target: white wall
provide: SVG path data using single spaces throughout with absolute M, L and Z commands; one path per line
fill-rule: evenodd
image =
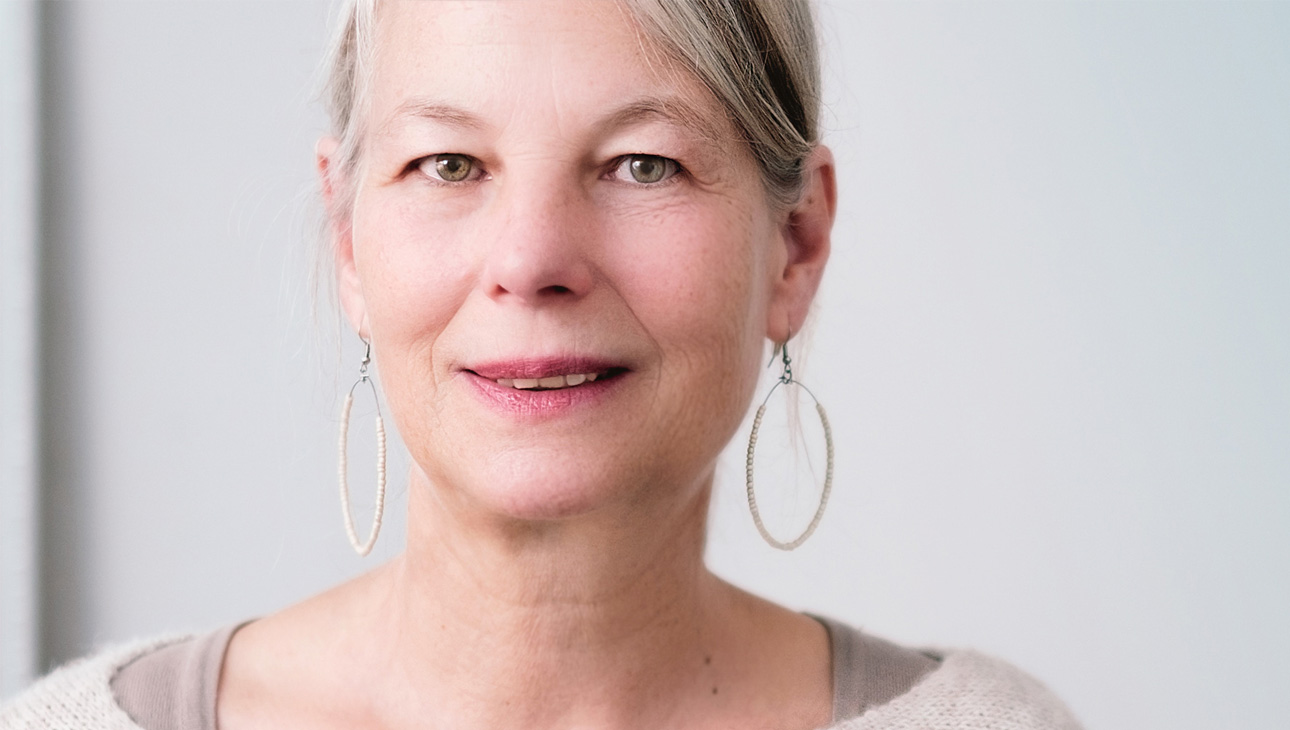
M 313 143 L 324 127 L 314 103 L 313 78 L 326 33 L 328 6 L 314 3 L 212 2 L 89 2 L 48 4 L 46 61 L 45 430 L 45 649 L 52 661 L 77 655 L 96 642 L 166 629 L 209 626 L 269 611 L 364 568 L 340 534 L 335 488 L 336 345 L 314 336 L 306 271 L 315 229 L 312 201 Z M 398 519 L 383 549 L 389 556 L 398 542 Z
M 710 543 L 711 564 L 731 580 L 795 606 L 837 616 L 907 642 L 976 645 L 1021 664 L 1054 686 L 1092 728 L 1279 728 L 1289 712 L 1290 518 L 1290 211 L 1290 5 L 1223 3 L 830 3 L 825 4 L 830 141 L 840 160 L 843 205 L 809 361 L 799 372 L 829 409 L 839 447 L 834 501 L 816 537 L 796 554 L 779 554 L 760 544 L 742 501 L 742 444 L 735 444 L 721 479 Z M 99 642 L 172 628 L 203 627 L 269 611 L 364 568 L 343 539 L 334 490 L 334 409 L 358 359 L 350 338 L 342 355 L 310 325 L 303 250 L 312 234 L 311 145 L 323 122 L 310 97 L 328 11 L 316 3 L 92 3 L 47 4 L 44 334 L 44 644 L 49 659 L 64 660 Z M 377 551 L 390 556 L 400 540 L 398 520 Z

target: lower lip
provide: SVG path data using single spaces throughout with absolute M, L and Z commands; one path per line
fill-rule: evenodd
M 585 382 L 581 385 L 549 390 L 530 390 L 507 387 L 469 371 L 461 372 L 473 386 L 472 390 L 487 404 L 496 410 L 509 416 L 541 419 L 560 416 L 602 401 L 630 373 L 622 373 L 607 379 Z

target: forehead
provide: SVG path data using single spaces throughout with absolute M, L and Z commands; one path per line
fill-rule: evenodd
M 369 111 L 378 131 L 427 118 L 457 126 L 508 126 L 520 123 L 557 125 L 567 134 L 616 118 L 661 118 L 719 142 L 736 136 L 723 108 L 699 80 L 651 46 L 622 4 L 610 0 L 391 0 L 380 5 Z

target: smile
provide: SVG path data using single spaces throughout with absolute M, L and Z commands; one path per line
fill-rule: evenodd
M 623 363 L 598 357 L 548 357 L 523 358 L 485 363 L 472 363 L 470 367 L 460 369 L 473 386 L 470 390 L 494 411 L 531 424 L 581 411 L 604 402 L 622 389 L 621 384 L 633 370 Z
M 494 380 L 499 386 L 523 390 L 553 390 L 574 387 L 591 382 L 604 375 L 604 373 L 593 372 L 582 374 L 555 375 L 541 378 L 499 378 Z
M 520 358 L 518 359 L 485 363 L 474 363 L 464 371 L 495 387 L 496 391 L 517 394 L 521 392 L 531 393 L 576 389 L 580 392 L 595 383 L 595 390 L 629 371 L 622 363 L 602 358 L 577 356 L 563 357 Z

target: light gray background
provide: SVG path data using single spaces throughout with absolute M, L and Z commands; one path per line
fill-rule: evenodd
M 834 501 L 816 537 L 793 555 L 761 545 L 742 502 L 741 443 L 727 457 L 714 510 L 709 560 L 722 576 L 792 606 L 837 616 L 906 642 L 978 646 L 1024 666 L 1062 694 L 1090 728 L 1281 728 L 1290 712 L 1290 489 L 1290 140 L 1290 6 L 1280 3 L 829 3 L 821 12 L 827 49 L 827 137 L 840 163 L 842 208 L 805 379 L 829 408 L 839 448 Z M 41 669 L 105 642 L 171 629 L 204 628 L 275 610 L 397 552 L 403 482 L 395 478 L 389 528 L 368 562 L 352 556 L 341 529 L 334 486 L 334 413 L 358 361 L 354 341 L 311 315 L 307 249 L 313 242 L 312 143 L 324 126 L 312 96 L 329 14 L 326 4 L 257 2 L 42 4 L 41 379 Z

